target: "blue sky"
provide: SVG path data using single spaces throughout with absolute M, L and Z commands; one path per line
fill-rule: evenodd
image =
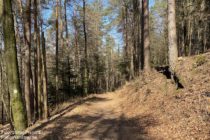
M 150 0 L 149 3 L 149 5 L 150 7 L 154 5 L 155 1 L 156 0 Z
M 123 43 L 122 34 L 117 32 L 117 28 L 116 27 L 112 29 L 109 34 L 115 39 L 116 45 L 116 46 L 120 45 L 122 48 Z M 43 16 L 43 18 L 47 19 L 51 16 L 52 12 L 52 9 L 51 8 L 47 10 L 44 10 L 42 14 Z M 156 0 L 149 0 L 149 7 L 152 7 L 154 5 L 155 1 Z M 109 0 L 102 0 L 104 6 L 108 6 Z M 88 3 L 90 3 L 95 0 L 88 0 Z

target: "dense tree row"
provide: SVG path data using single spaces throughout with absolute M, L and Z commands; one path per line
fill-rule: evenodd
M 177 27 L 178 25 L 177 31 L 178 35 L 179 53 L 180 56 L 186 56 L 193 55 L 205 52 L 209 49 L 210 42 L 209 37 L 210 22 L 209 18 L 210 6 L 210 1 L 208 0 L 195 0 L 197 1 L 189 0 L 184 0 L 186 1 L 180 0 L 176 0 L 176 4 L 177 14 L 176 13 L 177 21 Z
M 118 15 L 111 24 L 117 25 L 120 33 L 121 32 L 123 36 L 124 47 L 123 45 L 123 59 L 124 59 L 121 65 L 124 66 L 122 71 L 125 76 L 126 80 L 130 80 L 139 75 L 139 72 L 142 70 L 150 71 L 151 67 L 150 60 L 150 49 L 149 28 L 149 1 L 145 0 L 146 1 L 134 0 L 129 1 L 123 0 L 116 0 L 111 2 L 112 6 L 111 7 L 112 10 L 118 12 Z

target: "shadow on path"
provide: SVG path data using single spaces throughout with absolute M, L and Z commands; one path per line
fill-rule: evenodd
M 61 117 L 75 108 L 80 105 L 91 102 L 92 103 L 94 103 L 104 101 L 108 101 L 108 99 L 100 97 L 95 97 L 94 95 L 94 97 L 83 99 L 76 102 L 61 110 L 59 114 L 58 116 L 58 114 L 51 118 L 50 119 L 50 120 L 43 123 L 39 126 L 32 129 L 32 131 L 36 131 L 43 128 L 47 125 L 55 121 Z
M 78 139 L 85 140 L 83 139 L 92 140 L 102 140 L 106 139 L 111 140 L 150 140 L 155 138 L 150 138 L 146 128 L 149 127 L 157 125 L 157 124 L 152 118 L 148 116 L 144 116 L 141 118 L 125 119 L 123 115 L 119 118 L 119 121 L 117 118 L 111 119 L 106 119 L 101 115 L 90 116 L 86 116 L 74 115 L 75 116 L 66 117 L 59 119 L 56 126 L 48 129 L 46 131 L 50 133 L 41 139 L 46 140 L 55 140 L 74 139 Z M 139 123 L 139 119 L 142 119 L 141 124 L 142 125 L 138 125 Z M 46 133 L 45 130 L 44 133 Z M 75 126 L 80 126 L 78 127 Z
M 124 114 L 121 114 L 114 109 L 116 108 L 112 108 L 112 103 L 111 99 L 104 98 L 98 97 L 91 97 L 93 98 L 86 99 L 80 102 L 75 103 L 68 107 L 68 108 L 63 115 L 40 126 L 34 129 L 33 131 L 40 131 L 41 133 L 38 139 L 41 140 L 100 140 L 144 140 L 155 139 L 150 137 L 146 128 L 157 125 L 159 124 L 153 120 L 156 120 L 149 115 L 145 116 L 140 116 L 135 118 L 129 119 L 125 118 Z M 71 114 L 66 114 L 79 105 L 83 105 L 81 104 L 85 104 L 86 110 L 81 113 Z M 93 108 L 98 105 L 98 108 Z M 99 105 L 102 104 L 102 106 Z

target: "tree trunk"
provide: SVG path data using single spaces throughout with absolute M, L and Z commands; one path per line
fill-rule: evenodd
M 65 72 L 63 63 L 64 61 L 64 46 L 65 44 L 63 35 L 64 31 L 63 28 L 63 24 L 62 9 L 62 0 L 59 0 L 60 5 L 59 8 L 60 6 L 59 10 L 59 14 L 60 18 L 59 16 L 60 22 L 59 27 L 60 33 L 59 37 L 61 49 L 61 55 L 59 56 L 62 66 L 61 66 L 63 73 L 62 71 L 61 75 L 62 89 L 63 91 L 65 87 L 64 88 L 65 84 L 65 76 L 63 72 L 64 72 L 64 70 Z M 65 93 L 61 94 L 64 95 L 60 98 L 63 99 L 60 101 L 64 101 L 65 97 Z
M 14 20 L 16 24 L 15 23 L 16 29 L 15 27 L 16 39 L 16 45 L 18 46 L 17 49 L 18 52 L 16 53 L 20 54 L 20 56 L 18 60 L 19 60 L 19 69 L 20 77 L 21 91 L 25 91 L 23 90 L 25 85 L 24 84 L 24 61 L 23 61 L 24 59 L 22 53 L 23 55 L 23 50 L 25 50 L 25 49 L 21 47 L 24 46 L 24 42 L 22 42 L 21 33 L 19 32 L 19 28 L 23 28 L 22 29 L 24 28 L 23 15 L 22 9 L 23 9 L 22 5 L 22 1 L 21 0 L 17 0 L 18 8 L 19 9 L 13 12 L 15 13 L 13 14 L 18 15 L 14 17 Z M 18 23 L 20 22 L 21 24 Z
M 2 24 L 3 14 L 3 0 L 0 0 L 0 24 Z
M 26 9 L 24 13 L 24 32 L 25 50 L 25 61 L 24 65 L 25 69 L 25 77 L 24 90 L 25 96 L 26 108 L 28 123 L 28 125 L 30 125 L 32 121 L 32 117 L 31 102 L 30 102 L 31 100 L 32 94 L 30 90 L 30 80 L 31 76 L 30 74 L 31 64 L 30 60 L 31 56 L 31 17 L 30 13 L 31 5 L 31 0 L 27 0 L 26 3 Z
M 0 96 L 1 98 L 0 99 L 2 103 L 1 107 L 3 107 L 1 108 L 2 110 L 1 118 L 2 122 L 1 124 L 3 125 L 4 123 L 4 110 L 2 109 L 4 109 L 3 96 L 3 87 L 4 89 L 3 84 L 3 73 L 2 68 L 1 57 L 0 60 Z M 0 7 L 1 5 L 1 0 L 0 1 Z M 1 49 L 0 51 L 0 56 L 1 54 Z
M 4 105 L 2 100 L 1 103 L 1 124 L 4 125 Z
M 37 73 L 37 91 L 35 99 L 37 100 L 36 103 L 36 117 L 40 119 L 41 119 L 42 115 L 42 94 L 41 96 L 42 82 L 41 84 L 42 80 L 41 76 L 42 70 L 41 72 L 42 67 L 41 62 L 41 53 L 40 36 L 40 30 L 38 26 L 38 15 L 39 11 L 38 8 L 39 4 L 37 0 L 34 0 L 34 7 L 35 11 L 34 20 L 34 28 L 35 32 L 34 32 L 36 48 L 37 50 L 37 55 L 35 55 L 35 57 L 37 56 L 37 70 L 34 72 Z
M 124 16 L 125 20 L 124 22 L 125 37 L 125 52 L 126 66 L 126 79 L 129 80 L 130 80 L 130 74 L 131 76 L 130 72 L 130 68 L 129 65 L 130 67 L 129 62 L 130 62 L 129 53 L 129 44 L 128 40 L 129 42 L 128 37 L 128 9 L 126 4 L 125 6 L 125 18 Z
M 141 50 L 140 48 L 141 52 L 140 61 L 140 67 L 142 71 L 144 68 L 144 23 L 143 25 L 144 21 L 144 13 L 143 15 L 144 11 L 144 10 L 143 6 L 144 4 L 143 0 L 140 1 L 142 1 L 141 4 L 140 9 L 141 7 Z
M 42 32 L 42 59 L 43 63 L 42 61 L 43 67 L 42 65 L 43 69 L 43 72 L 42 70 L 43 74 L 43 94 L 44 102 L 43 100 L 44 104 L 44 108 L 43 111 L 44 115 L 44 117 L 43 115 L 44 119 L 47 119 L 49 115 L 48 110 L 48 97 L 47 82 L 47 71 L 46 60 L 46 56 L 45 41 L 44 32 Z
M 149 71 L 151 70 L 150 59 L 150 45 L 149 30 L 149 0 L 143 0 L 143 15 L 144 19 L 143 21 L 144 27 L 143 32 L 144 48 L 144 69 L 145 71 Z
M 65 24 L 66 38 L 66 43 L 68 47 L 68 36 L 69 38 L 68 32 L 68 28 L 67 15 L 67 0 L 65 0 L 64 2 L 64 6 L 65 12 L 64 10 L 65 14 L 64 12 L 65 16 L 64 14 L 65 18 Z
M 84 70 L 83 79 L 83 95 L 87 95 L 88 91 L 88 83 L 87 68 L 87 61 L 88 63 L 87 58 L 88 60 L 87 55 L 87 40 L 86 25 L 86 4 L 85 0 L 83 0 L 83 27 L 84 31 L 85 43 L 84 41 L 85 45 L 84 58 L 84 68 L 83 72 Z
M 56 82 L 56 91 L 55 95 L 56 93 L 55 98 L 56 105 L 58 102 L 58 89 L 59 91 L 58 86 L 58 62 L 59 64 L 58 60 L 59 62 L 58 55 L 58 49 L 59 41 L 58 43 L 59 39 L 58 41 L 59 35 L 59 31 L 58 26 L 59 22 L 58 19 L 59 21 L 58 16 L 58 14 L 59 10 L 58 12 L 59 8 L 59 0 L 56 0 L 56 80 L 55 78 Z
M 5 75 L 6 71 L 4 67 L 5 66 L 3 62 L 3 58 L 1 56 L 2 56 L 2 52 L 0 51 L 0 82 L 1 80 L 0 87 L 1 87 L 0 90 L 1 94 L 0 92 L 0 98 L 3 103 L 4 109 L 5 107 L 5 112 L 7 116 L 7 120 L 8 119 L 10 124 L 11 124 L 13 130 L 13 125 L 11 117 L 10 106 L 10 96 L 8 92 L 10 92 L 7 89 L 8 87 L 6 75 L 6 73 Z
M 5 52 L 5 60 L 7 65 L 6 66 L 8 79 L 9 91 L 11 99 L 11 105 L 14 124 L 13 124 L 16 131 L 23 131 L 25 130 L 27 125 L 27 121 L 22 96 L 20 85 L 18 67 L 17 57 L 16 42 L 15 38 L 14 21 L 12 11 L 12 1 L 10 0 L 4 0 L 3 6 L 4 12 L 3 25 Z
M 175 69 L 178 57 L 177 41 L 176 26 L 176 21 L 175 17 L 176 13 L 175 12 L 175 0 L 168 0 L 168 35 L 169 51 L 169 62 L 170 68 L 172 72 L 175 72 Z
M 76 12 L 75 9 L 73 14 L 75 15 L 73 15 L 74 17 L 73 21 L 75 33 L 74 31 L 74 43 L 75 47 L 74 45 L 75 50 L 74 48 L 75 52 L 75 62 L 76 72 L 78 76 L 75 78 L 75 85 L 78 84 L 80 85 L 79 77 L 80 79 L 79 75 L 80 69 L 80 49 L 78 45 L 78 28 L 76 16 Z

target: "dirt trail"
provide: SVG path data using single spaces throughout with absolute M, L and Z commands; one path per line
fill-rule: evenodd
M 125 120 L 120 105 L 120 101 L 117 94 L 110 93 L 108 94 L 96 95 L 88 98 L 79 105 L 77 105 L 69 110 L 66 114 L 59 118 L 40 127 L 35 130 L 40 132 L 40 135 L 38 137 L 39 140 L 44 140 L 48 139 L 53 140 L 73 139 L 78 140 L 101 140 L 106 139 L 119 140 L 123 140 L 123 139 L 127 140 L 132 139 L 132 140 L 139 139 L 147 139 L 141 135 L 137 135 L 142 131 L 135 124 L 135 120 Z

